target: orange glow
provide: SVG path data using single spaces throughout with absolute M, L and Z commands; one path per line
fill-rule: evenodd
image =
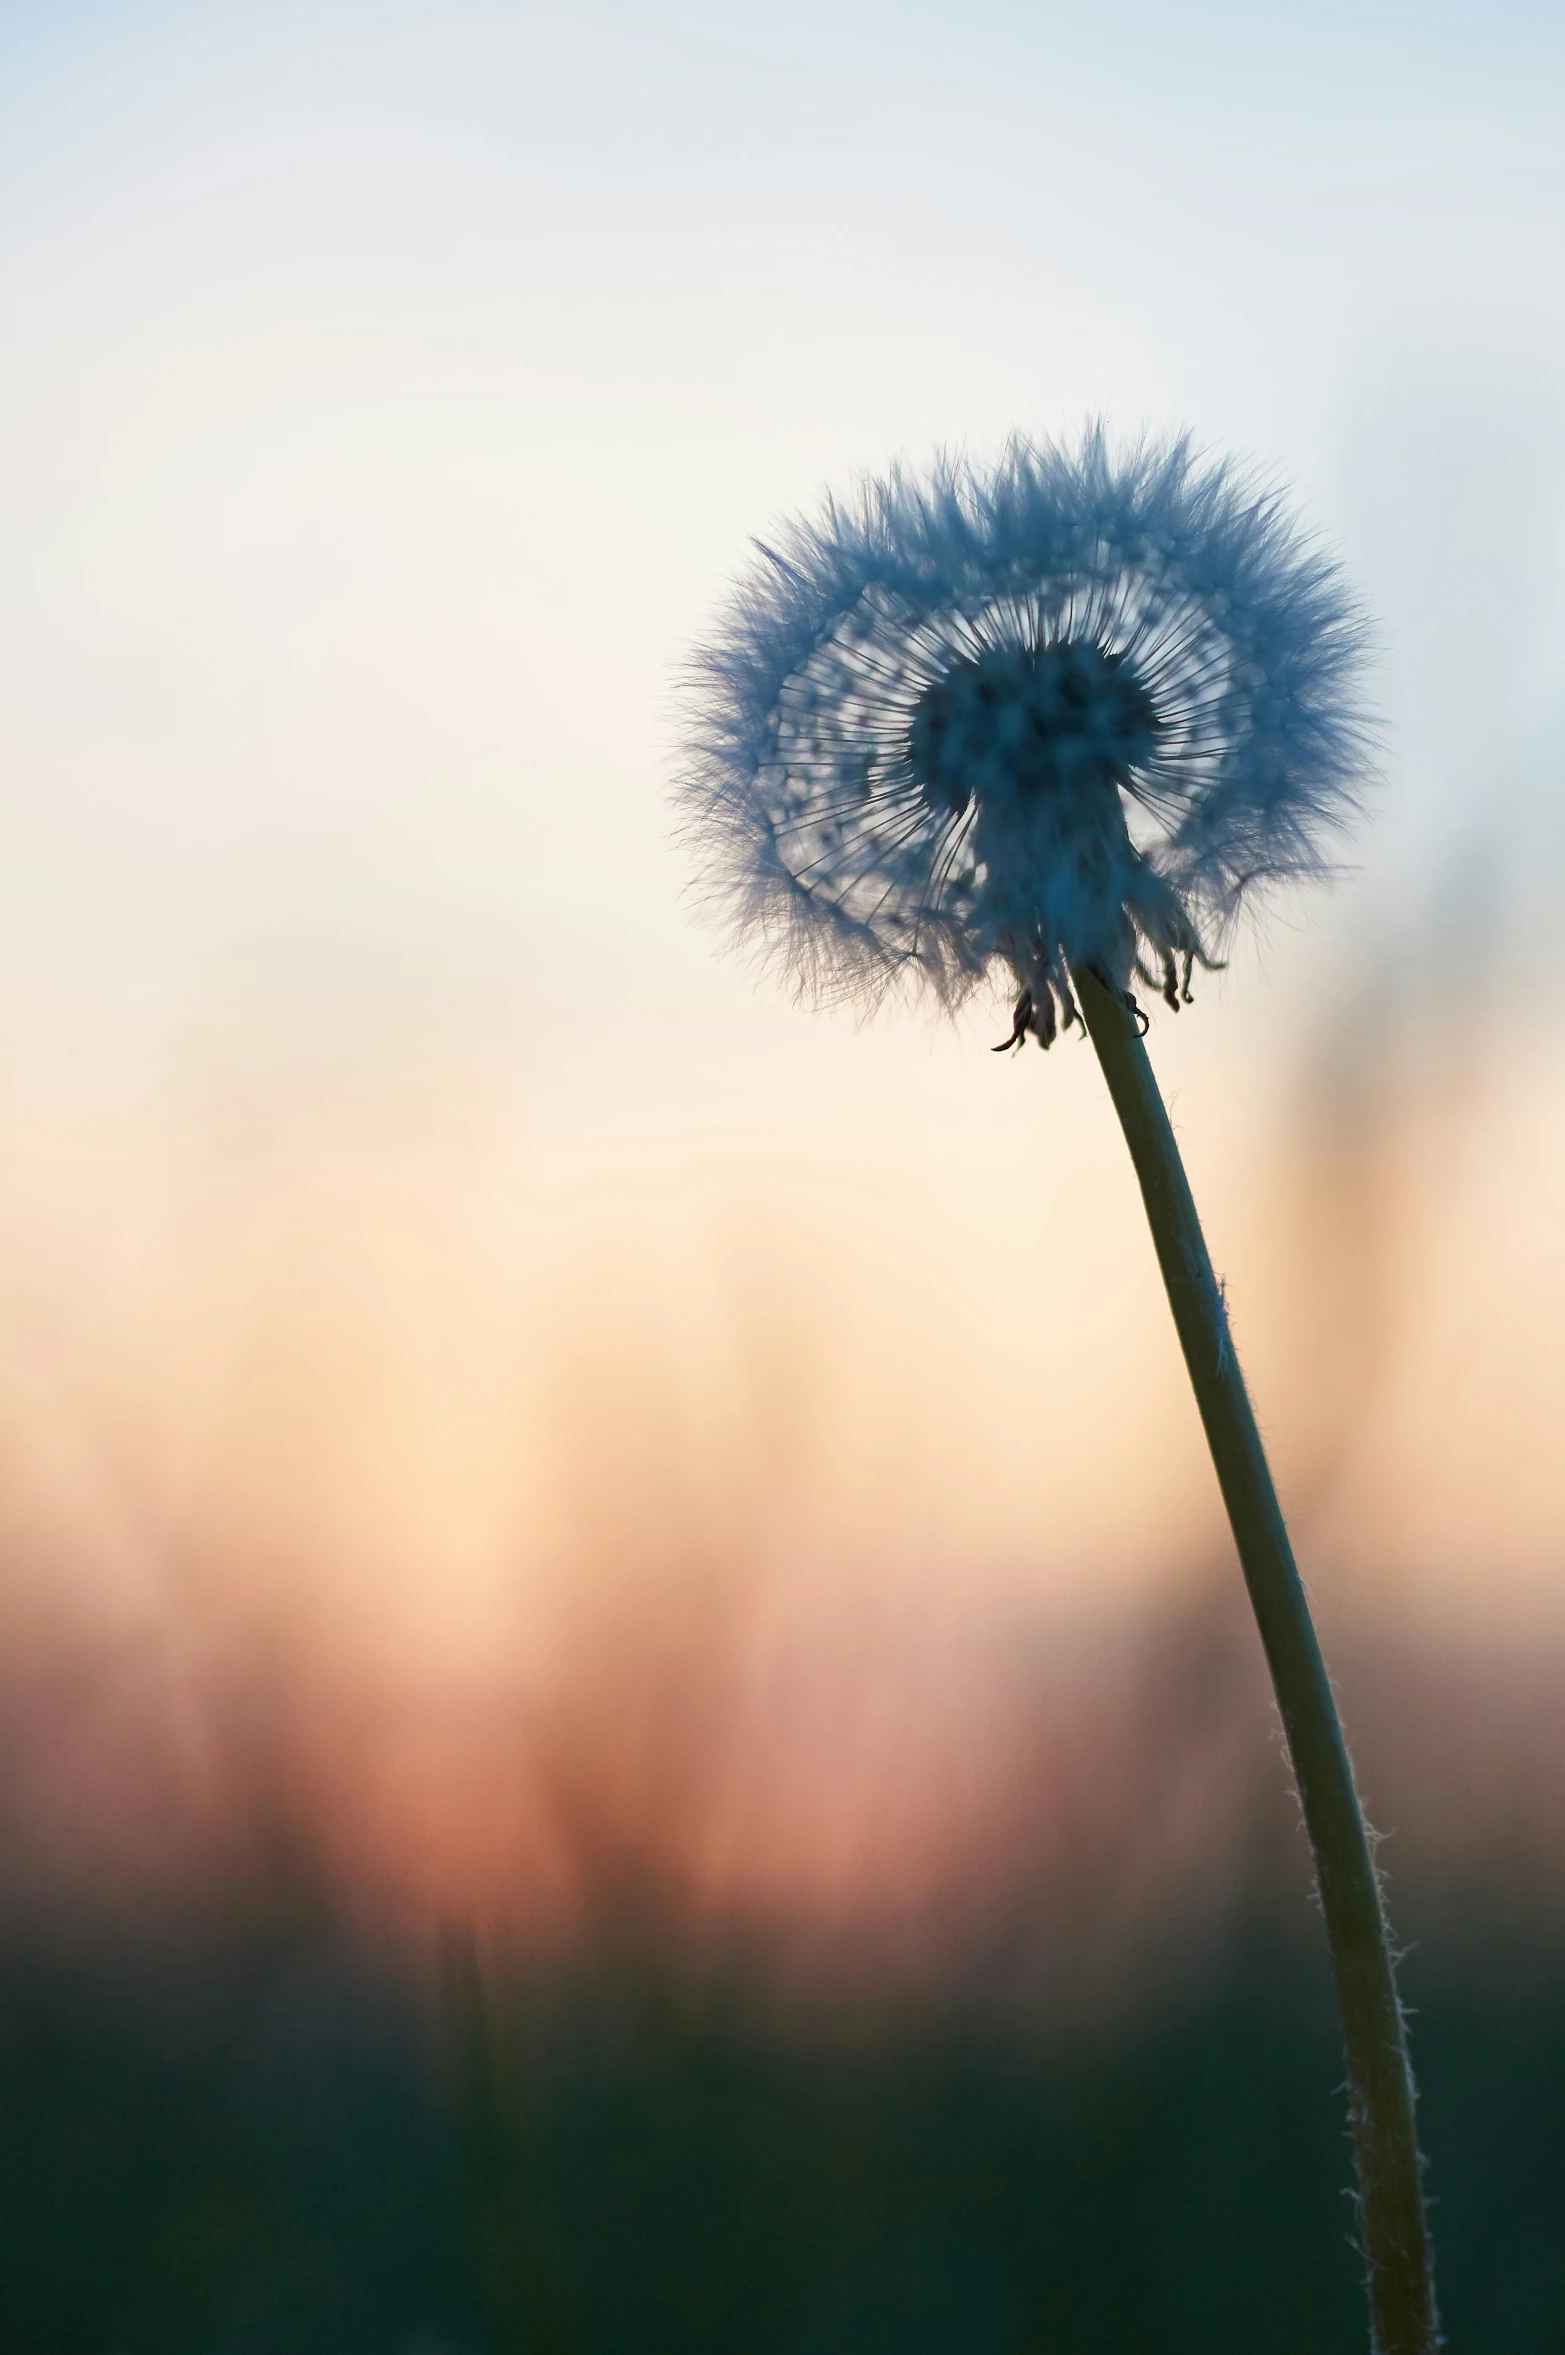
M 142 1898 L 283 1858 L 355 1910 L 410 1929 L 471 1912 L 550 1938 L 639 1882 L 685 1921 L 765 1921 L 778 1958 L 941 1953 L 994 1911 L 1020 1857 L 1069 1881 L 1074 1842 L 1109 1842 L 1123 1889 L 1185 1886 L 1245 1788 L 1242 1758 L 1276 1777 L 1246 1636 L 1216 1719 L 1176 1734 L 1177 1772 L 1143 1742 L 1153 1637 L 1228 1571 L 1216 1509 L 1129 1187 L 1086 1054 L 996 1067 L 963 1039 L 877 1038 L 757 1013 L 742 1042 L 692 1029 L 605 1080 L 582 1039 L 388 1059 L 383 1043 L 315 1074 L 281 1033 L 242 1084 L 186 1074 L 158 1112 L 12 1098 L 5 1117 L 0 1297 L 4 1651 L 15 1690 L 10 1792 L 25 1880 L 53 1902 Z M 1335 1121 L 1314 1091 L 1247 1090 L 1193 1024 L 1157 1043 L 1233 1282 L 1236 1315 L 1326 1617 L 1351 1651 L 1398 1609 L 1417 1630 L 1505 1623 L 1517 1645 L 1554 1633 L 1565 1516 L 1547 1445 L 1564 1304 L 1557 1124 L 1540 1114 L 1536 1055 L 1496 1056 L 1465 1092 L 1388 1076 Z

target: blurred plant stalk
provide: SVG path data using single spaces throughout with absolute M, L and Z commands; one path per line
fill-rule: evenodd
M 565 2318 L 555 2278 L 548 2203 L 523 2102 L 525 2078 L 512 2014 L 495 2004 L 486 1989 L 474 1939 L 466 1930 L 450 1929 L 443 1937 L 440 1954 L 440 2006 L 449 2096 L 458 2125 L 470 2242 L 496 2338 L 495 2355 L 577 2355 L 578 2343 Z
M 1238 1551 L 1280 1710 L 1313 1855 L 1338 1996 L 1358 2192 L 1358 2221 L 1375 2355 L 1434 2355 L 1440 2340 L 1415 2121 L 1416 2098 L 1389 1934 L 1368 1835 L 1332 1690 L 1229 1329 L 1224 1291 L 1214 1272 L 1174 1134 L 1135 1020 L 1117 995 L 1084 966 L 1074 976 L 1082 1011 L 1131 1154 L 1175 1323 Z

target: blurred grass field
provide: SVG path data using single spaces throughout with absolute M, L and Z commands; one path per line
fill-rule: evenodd
M 977 1873 L 954 1856 L 873 1945 L 839 1925 L 803 1948 L 691 1877 L 659 1762 L 689 1716 L 689 1690 L 650 1694 L 643 1718 L 641 1805 L 610 1816 L 595 1749 L 554 1767 L 577 1837 L 572 1915 L 545 1940 L 454 1924 L 437 1943 L 355 1920 L 296 1792 L 252 1751 L 214 1862 L 159 1904 L 91 1888 L 12 1896 L 0 1962 L 0 2320 L 17 2355 L 475 2355 L 479 2352 L 896 2355 L 1106 2355 L 1129 2348 L 1346 2355 L 1362 2338 L 1330 1996 L 1298 1828 L 1238 1608 L 1211 1599 L 1164 1616 L 1130 1674 L 1099 1681 L 1077 1732 L 1072 1836 L 1030 1842 L 1063 1759 L 1041 1745 L 998 1853 Z M 1407 1965 L 1451 2344 L 1511 2355 L 1565 2346 L 1565 1936 L 1549 1870 L 1557 1816 L 1516 1674 L 1432 1653 L 1349 1657 L 1348 1702 L 1370 1680 L 1397 1729 L 1369 1774 L 1405 1818 L 1390 1846 L 1394 1915 L 1415 1946 Z M 1418 1731 L 1469 1791 L 1466 1815 L 1426 1787 Z

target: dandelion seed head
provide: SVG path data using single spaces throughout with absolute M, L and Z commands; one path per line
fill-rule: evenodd
M 1330 837 L 1357 806 L 1368 734 L 1359 694 L 1365 627 L 1334 566 L 1290 518 L 1279 495 L 1230 466 L 1198 459 L 1186 437 L 1115 455 L 1098 428 L 1073 449 L 1013 439 L 993 470 L 943 460 L 922 480 L 898 469 L 758 549 L 758 560 L 692 665 L 692 706 L 678 793 L 708 889 L 745 940 L 776 957 L 805 994 L 873 1002 L 900 981 L 919 981 L 952 1006 L 988 977 L 1006 979 L 1029 1006 L 1023 1026 L 1048 1043 L 1060 1008 L 1071 1019 L 1070 970 L 1090 965 L 1125 991 L 1138 973 L 1177 1005 L 1176 967 L 1211 961 L 1244 906 L 1265 887 L 1324 873 Z

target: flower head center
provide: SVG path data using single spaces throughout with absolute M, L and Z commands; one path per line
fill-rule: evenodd
M 921 694 L 908 724 L 907 753 L 916 778 L 931 800 L 958 813 L 972 803 L 1024 803 L 1119 785 L 1154 752 L 1161 725 L 1153 701 L 1123 656 L 1089 641 L 1065 640 L 1041 646 L 996 647 L 956 660 Z

